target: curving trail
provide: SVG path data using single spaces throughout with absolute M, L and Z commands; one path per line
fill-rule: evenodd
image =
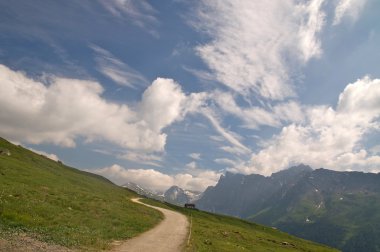
M 164 220 L 152 229 L 115 247 L 112 251 L 117 252 L 176 252 L 181 251 L 185 243 L 187 237 L 188 231 L 189 223 L 187 219 L 184 215 L 177 212 L 162 208 L 153 206 L 143 203 L 138 200 L 141 198 L 135 198 L 131 201 L 159 210 L 164 214 Z

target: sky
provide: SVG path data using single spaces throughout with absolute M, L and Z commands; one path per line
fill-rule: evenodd
M 380 2 L 376 0 L 281 0 L 263 1 L 241 0 L 200 0 L 196 1 L 176 0 L 157 1 L 139 0 L 26 1 L 18 0 L 10 1 L 0 0 L 0 136 L 73 167 L 103 175 L 119 185 L 132 181 L 153 191 L 164 191 L 173 184 L 189 190 L 203 191 L 208 186 L 216 184 L 220 176 L 226 172 L 267 175 L 300 163 L 340 171 L 380 172 Z

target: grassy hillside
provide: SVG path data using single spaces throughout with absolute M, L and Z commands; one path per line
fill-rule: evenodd
M 308 197 L 302 198 L 294 207 L 293 211 L 290 211 L 273 223 L 281 229 L 299 236 L 314 240 L 340 248 L 346 252 L 353 251 L 380 251 L 380 243 L 379 239 L 380 235 L 380 212 L 375 210 L 380 208 L 380 202 L 379 195 L 373 195 L 357 193 L 355 194 L 342 194 L 337 197 L 334 195 L 324 195 L 324 205 L 319 208 L 314 206 L 318 205 Z M 306 217 L 308 221 L 305 222 Z
M 15 233 L 24 233 L 37 239 L 69 247 L 98 250 L 109 247 L 110 241 L 125 239 L 132 237 L 150 228 L 160 221 L 162 217 L 159 212 L 130 202 L 128 198 L 137 197 L 135 193 L 117 186 L 102 177 L 71 168 L 8 142 L 0 137 L 0 238 Z
M 253 251 L 257 252 L 266 251 L 273 251 L 277 252 L 286 251 L 339 251 L 334 249 L 295 237 L 279 231 L 272 228 L 259 225 L 236 218 L 213 214 L 201 211 L 186 209 L 172 205 L 162 203 L 148 199 L 142 200 L 149 204 L 172 209 L 186 214 L 192 221 L 192 229 L 190 242 L 187 247 L 187 251 L 213 251 L 217 252 L 240 251 Z
M 349 173 L 341 173 L 324 170 L 317 170 L 313 174 L 321 174 L 325 176 L 313 176 L 313 179 L 300 182 L 296 185 L 280 200 L 264 211 L 252 216 L 250 220 L 268 225 L 275 226 L 282 230 L 303 238 L 308 239 L 339 248 L 346 252 L 363 251 L 371 251 L 375 252 L 380 251 L 380 198 L 379 175 L 375 174 Z M 326 184 L 329 186 L 322 186 Z

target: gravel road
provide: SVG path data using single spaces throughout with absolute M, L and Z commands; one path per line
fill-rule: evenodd
M 136 198 L 131 201 L 159 210 L 163 213 L 165 218 L 156 226 L 152 229 L 115 247 L 110 251 L 117 252 L 178 252 L 182 250 L 184 246 L 188 233 L 189 223 L 187 219 L 184 215 L 177 212 L 162 208 L 148 205 L 141 202 Z

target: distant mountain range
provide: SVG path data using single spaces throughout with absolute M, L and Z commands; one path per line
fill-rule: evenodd
M 145 188 L 144 188 L 137 184 L 132 182 L 128 182 L 125 184 L 121 186 L 129 189 L 135 192 L 140 195 L 150 198 L 155 199 L 160 201 L 164 201 L 164 199 L 163 195 L 155 192 L 153 192 Z
M 103 251 L 114 246 L 114 241 L 133 237 L 153 227 L 162 220 L 161 215 L 155 210 L 133 203 L 129 199 L 136 198 L 137 194 L 133 193 L 114 184 L 106 178 L 70 167 L 24 148 L 13 144 L 0 137 L 0 251 Z M 168 208 L 186 216 L 192 214 L 192 235 L 186 246 L 189 251 L 287 251 L 291 250 L 315 252 L 332 252 L 336 250 L 277 231 L 271 228 L 258 225 L 234 218 L 196 211 L 152 201 L 146 203 Z M 151 196 L 149 191 L 136 184 L 129 183 L 124 186 Z M 181 190 L 177 188 L 172 188 L 176 199 L 180 199 Z
M 165 201 L 173 204 L 182 205 L 186 203 L 190 203 L 195 201 L 199 199 L 202 195 L 202 193 L 200 192 L 185 190 L 177 186 L 171 186 L 164 194 L 164 199 Z
M 247 175 L 227 173 L 221 177 L 216 186 L 208 188 L 196 203 L 198 208 L 203 210 L 235 216 L 243 218 L 266 225 L 272 226 L 303 238 L 315 241 L 339 248 L 345 251 L 380 251 L 380 174 L 376 174 L 357 172 L 340 172 L 323 169 L 312 170 L 309 166 L 299 165 L 273 174 L 268 177 L 254 174 Z
M 129 182 L 125 184 L 124 183 L 123 187 L 127 188 L 143 196 L 161 201 L 165 201 L 176 205 L 184 205 L 182 204 L 193 202 L 197 200 L 201 197 L 202 193 L 200 192 L 195 191 L 185 190 L 177 186 L 173 186 L 171 187 L 166 191 L 162 194 L 155 192 L 153 192 L 138 185 L 138 184 L 131 182 Z

